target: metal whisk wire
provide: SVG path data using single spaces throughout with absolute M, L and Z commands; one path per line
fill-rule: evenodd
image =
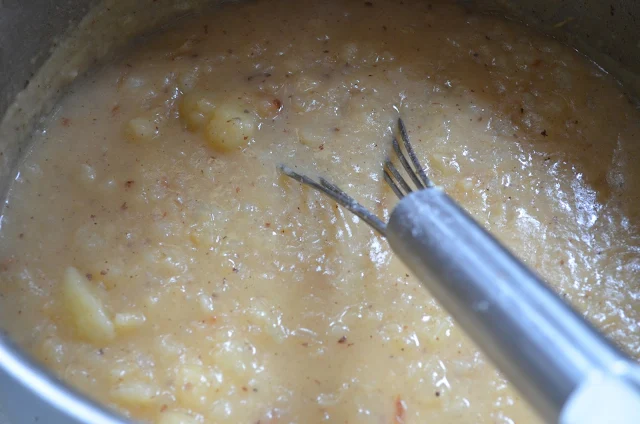
M 379 233 L 385 237 L 386 224 L 371 212 L 342 190 L 337 185 L 333 184 L 321 177 L 319 179 L 319 183 L 305 175 L 297 173 L 288 167 L 282 164 L 277 167 L 283 174 L 315 189 L 326 195 L 347 209 L 360 218 Z
M 285 165 L 280 164 L 278 168 L 283 174 L 315 189 L 326 195 L 353 213 L 382 235 L 385 236 L 386 224 L 336 185 L 319 176 L 319 183 L 305 175 L 297 173 Z M 396 138 L 393 138 L 393 149 L 406 172 L 414 183 L 417 190 L 434 187 L 433 183 L 426 175 L 409 140 L 406 129 L 402 120 L 398 118 L 398 124 L 404 147 L 413 165 L 409 163 Z M 401 199 L 405 196 L 414 191 L 387 156 L 384 166 L 384 179 L 397 196 Z
M 398 123 L 404 147 L 407 152 L 412 164 L 409 163 L 395 136 L 392 141 L 393 149 L 402 166 L 413 182 L 417 190 L 434 187 L 433 183 L 427 176 L 422 166 L 419 161 L 411 144 L 404 124 L 402 119 L 398 119 Z M 405 196 L 414 191 L 406 180 L 402 176 L 389 157 L 387 157 L 384 166 L 384 179 L 397 196 L 401 199 Z

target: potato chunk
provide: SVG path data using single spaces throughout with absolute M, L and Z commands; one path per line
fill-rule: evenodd
M 147 142 L 156 138 L 160 135 L 162 125 L 166 118 L 166 112 L 161 108 L 155 108 L 144 113 L 139 116 L 129 120 L 125 126 L 124 131 L 126 137 L 128 141 L 135 143 Z
M 151 385 L 140 382 L 130 382 L 121 384 L 112 390 L 110 394 L 113 399 L 121 403 L 132 406 L 145 406 L 153 403 L 158 389 Z
M 209 370 L 201 365 L 192 364 L 190 365 L 184 365 L 177 370 L 176 377 L 176 397 L 178 401 L 190 408 L 195 409 L 201 408 L 212 403 L 215 398 L 216 389 L 219 388 L 221 381 L 216 380 L 211 374 Z
M 180 118 L 190 131 L 196 131 L 205 127 L 213 115 L 216 106 L 212 94 L 205 92 L 195 92 L 184 95 L 179 106 Z
M 101 301 L 92 290 L 87 279 L 76 268 L 68 267 L 65 273 L 63 285 L 63 302 L 64 306 L 72 318 L 74 325 L 79 336 L 84 339 L 95 344 L 101 344 L 113 339 L 115 335 L 114 326 Z
M 139 313 L 117 313 L 115 316 L 115 327 L 120 331 L 124 331 L 131 330 L 137 328 L 141 326 L 145 323 L 146 319 L 145 314 Z
M 254 133 L 256 125 L 256 120 L 254 115 L 248 110 L 234 104 L 225 104 L 217 108 L 207 126 L 205 135 L 210 144 L 215 148 L 219 150 L 231 150 L 243 146 L 249 142 Z
M 125 128 L 125 134 L 128 140 L 134 142 L 139 142 L 151 140 L 159 135 L 159 130 L 157 124 L 153 119 L 146 117 L 137 117 L 128 122 Z
M 157 424 L 196 424 L 199 422 L 191 416 L 184 413 L 172 411 L 162 414 Z

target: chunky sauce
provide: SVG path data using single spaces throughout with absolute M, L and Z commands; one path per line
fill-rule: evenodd
M 420 158 L 435 181 L 552 284 L 554 288 L 632 356 L 640 357 L 640 279 L 639 184 L 640 114 L 613 79 L 572 50 L 516 24 L 492 17 L 470 15 L 457 7 L 413 1 L 276 1 L 226 5 L 209 16 L 194 18 L 136 45 L 127 55 L 76 86 L 57 107 L 20 170 L 4 212 L 0 237 L 0 319 L 5 330 L 56 374 L 93 397 L 142 422 L 177 423 L 522 423 L 538 421 L 527 405 L 395 257 L 384 240 L 332 201 L 278 175 L 276 165 L 284 162 L 305 173 L 325 175 L 384 218 L 397 201 L 380 176 L 398 115 L 404 118 Z

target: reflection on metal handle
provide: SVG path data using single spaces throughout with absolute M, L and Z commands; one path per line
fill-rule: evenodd
M 563 408 L 574 392 L 596 373 L 625 380 L 635 365 L 616 349 L 546 286 L 542 280 L 520 262 L 440 189 L 433 188 L 412 193 L 405 197 L 394 210 L 386 230 L 386 235 L 392 248 L 434 296 L 461 325 L 470 336 L 548 422 L 557 422 L 562 415 Z M 625 381 L 623 385 L 634 392 L 636 401 L 639 397 L 637 382 Z

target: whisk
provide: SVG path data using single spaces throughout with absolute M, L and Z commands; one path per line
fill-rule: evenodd
M 489 357 L 547 422 L 574 423 L 640 423 L 640 367 L 617 349 L 558 296 L 533 272 L 504 247 L 427 176 L 411 144 L 403 121 L 399 118 L 398 123 L 402 146 L 394 136 L 391 149 L 402 168 L 396 167 L 391 159 L 387 158 L 384 165 L 384 180 L 400 200 L 387 224 L 334 184 L 323 178 L 316 181 L 283 165 L 278 166 L 282 173 L 323 193 L 359 217 L 372 228 L 387 239 L 390 247 Z

